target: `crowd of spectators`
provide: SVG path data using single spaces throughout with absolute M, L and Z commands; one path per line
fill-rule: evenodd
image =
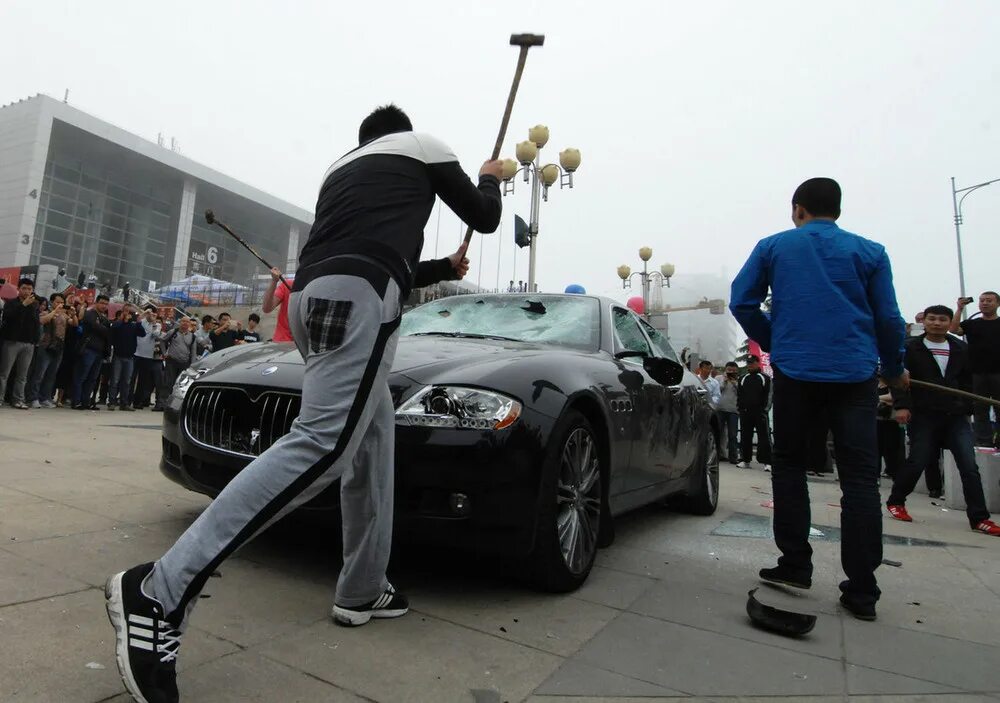
M 114 313 L 108 294 L 98 294 L 90 307 L 76 294 L 53 293 L 48 299 L 35 297 L 33 279 L 25 278 L 19 281 L 17 297 L 0 306 L 0 404 L 17 409 L 68 407 L 80 410 L 101 409 L 131 411 L 148 408 L 161 411 L 179 374 L 203 355 L 237 345 L 261 342 L 260 316 L 253 312 L 245 325 L 224 311 L 216 318 L 206 314 L 199 322 L 193 318 L 165 319 L 151 303 L 141 309 L 129 302 L 115 305 Z

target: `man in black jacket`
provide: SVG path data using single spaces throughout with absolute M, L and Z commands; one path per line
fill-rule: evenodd
M 990 519 L 975 455 L 972 430 L 969 419 L 973 411 L 972 402 L 962 397 L 913 385 L 909 390 L 892 389 L 897 422 L 910 425 L 911 445 L 910 456 L 895 478 L 887 506 L 890 515 L 897 520 L 912 522 L 904 501 L 913 490 L 922 470 L 943 448 L 951 451 L 960 475 L 970 525 L 972 530 L 1000 537 L 1000 527 Z M 936 305 L 926 309 L 924 318 L 925 334 L 909 338 L 905 345 L 905 364 L 911 379 L 932 383 L 971 392 L 972 380 L 967 343 L 947 334 L 954 312 L 946 306 Z
M 139 700 L 178 701 L 174 669 L 183 625 L 209 577 L 229 555 L 271 523 L 340 479 L 343 561 L 330 616 L 339 624 L 359 627 L 374 618 L 396 618 L 408 613 L 408 601 L 385 577 L 392 540 L 395 413 L 388 380 L 397 341 L 402 305 L 411 288 L 463 277 L 469 269 L 464 245 L 449 258 L 420 262 L 424 229 L 437 195 L 465 221 L 479 231 L 493 232 L 500 222 L 502 163 L 491 159 L 481 167 L 477 184 L 468 179 L 451 149 L 429 135 L 415 133 L 407 115 L 392 105 L 377 109 L 360 124 L 359 145 L 335 162 L 325 175 L 317 200 L 315 221 L 299 261 L 287 312 L 294 340 L 304 360 L 301 409 L 289 432 L 242 470 L 157 563 L 139 565 L 111 577 L 106 585 L 107 608 L 116 629 L 117 661 L 128 690 Z
M 738 404 L 740 419 L 741 459 L 740 468 L 750 468 L 750 461 L 753 455 L 753 441 L 755 431 L 757 442 L 757 461 L 764 465 L 764 470 L 769 472 L 771 460 L 771 444 L 768 418 L 771 396 L 771 379 L 761 372 L 760 358 L 752 354 L 747 360 L 747 371 L 739 380 L 738 393 Z
M 73 381 L 73 408 L 78 410 L 98 409 L 91 399 L 95 384 L 99 376 L 102 363 L 110 351 L 111 335 L 111 324 L 107 316 L 109 299 L 105 294 L 97 295 L 94 307 L 85 313 L 81 322 L 83 330 L 78 347 L 78 358 Z
M 28 409 L 25 399 L 25 384 L 35 348 L 40 336 L 39 306 L 34 295 L 34 283 L 31 279 L 25 278 L 19 282 L 19 297 L 6 304 L 2 327 L 0 327 L 0 406 L 5 401 L 8 379 L 13 378 L 12 399 L 12 407 L 19 409 Z

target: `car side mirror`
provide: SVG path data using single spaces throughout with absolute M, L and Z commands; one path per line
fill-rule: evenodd
M 683 380 L 684 374 L 684 367 L 677 362 L 670 359 L 662 358 L 646 357 L 643 361 L 643 366 L 648 375 L 663 386 L 673 386 L 678 384 Z

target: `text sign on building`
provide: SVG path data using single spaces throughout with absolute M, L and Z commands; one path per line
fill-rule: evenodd
M 212 245 L 207 245 L 201 242 L 191 241 L 190 246 L 188 274 L 200 274 L 213 277 L 221 270 L 222 264 L 222 251 L 218 246 Z

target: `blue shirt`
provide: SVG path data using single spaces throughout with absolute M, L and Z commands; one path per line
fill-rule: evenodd
M 874 377 L 881 358 L 883 376 L 891 378 L 903 374 L 902 349 L 906 329 L 897 305 L 889 259 L 883 246 L 842 229 L 831 220 L 814 220 L 800 227 L 761 239 L 732 284 L 730 309 L 748 336 L 771 354 L 771 361 L 784 374 L 797 380 L 846 383 L 859 382 Z M 772 296 L 770 316 L 759 309 L 770 288 Z

